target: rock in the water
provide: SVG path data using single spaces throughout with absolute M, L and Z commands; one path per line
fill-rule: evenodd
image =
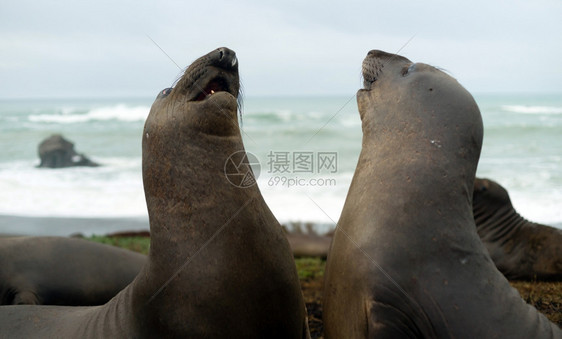
M 60 134 L 57 134 L 51 136 L 40 143 L 38 149 L 38 153 L 41 161 L 38 167 L 47 168 L 60 168 L 76 166 L 86 166 L 95 167 L 100 165 L 85 157 L 85 155 L 77 153 L 74 149 L 74 144 L 66 139 Z

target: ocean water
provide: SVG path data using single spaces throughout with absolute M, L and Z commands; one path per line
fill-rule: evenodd
M 142 184 L 141 161 L 141 139 L 143 124 L 154 98 L 99 99 L 7 100 L 0 101 L 0 215 L 44 217 L 118 218 L 123 217 L 146 218 L 147 214 Z M 242 130 L 246 151 L 255 155 L 255 173 L 259 172 L 258 184 L 270 208 L 281 222 L 312 222 L 321 232 L 333 228 L 340 215 L 361 148 L 361 124 L 354 95 L 337 97 L 308 97 L 244 98 L 242 121 Z M 508 189 L 515 207 L 525 218 L 562 228 L 562 95 L 530 95 L 488 94 L 475 96 L 483 117 L 485 128 L 484 145 L 477 175 L 496 180 Z M 75 144 L 75 149 L 104 166 L 95 168 L 38 169 L 37 145 L 45 138 L 59 132 Z M 80 232 L 79 225 L 67 233 Z M 33 233 L 22 228 L 21 233 Z

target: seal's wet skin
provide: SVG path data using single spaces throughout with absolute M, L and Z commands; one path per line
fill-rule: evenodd
M 528 221 L 519 215 L 512 205 L 507 190 L 493 180 L 476 178 L 474 186 L 473 201 L 473 211 L 478 233 L 498 269 L 510 280 L 562 280 L 562 230 Z
M 402 338 L 406 337 L 431 338 L 537 338 L 562 337 L 561 330 L 533 308 L 525 303 L 495 266 L 478 236 L 472 213 L 472 195 L 476 169 L 482 144 L 483 130 L 480 112 L 471 95 L 454 79 L 434 67 L 380 51 L 370 51 L 363 64 L 365 88 L 358 91 L 357 98 L 363 133 L 362 149 L 357 166 L 329 253 L 326 267 L 324 291 L 324 322 L 326 338 Z
M 220 48 L 194 61 L 174 88 L 163 90 L 153 104 L 143 132 L 143 177 L 151 231 L 151 247 L 147 262 L 135 280 L 108 303 L 97 307 L 72 307 L 5 306 L 0 308 L 0 337 L 53 337 L 76 338 L 124 337 L 241 338 L 304 338 L 307 334 L 306 313 L 295 266 L 289 246 L 277 221 L 265 203 L 257 186 L 239 188 L 229 183 L 224 173 L 224 164 L 231 154 L 244 149 L 237 120 L 237 98 L 239 89 L 238 62 L 234 52 L 226 48 Z

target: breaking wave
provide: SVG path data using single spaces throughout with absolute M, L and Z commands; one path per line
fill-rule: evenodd
M 115 120 L 129 122 L 140 121 L 144 121 L 148 115 L 150 107 L 144 106 L 133 106 L 133 107 L 122 104 L 118 104 L 118 105 L 94 108 L 84 113 L 78 112 L 72 109 L 64 109 L 57 113 L 53 114 L 43 114 L 31 115 L 28 117 L 29 121 L 34 122 L 63 123 L 63 124 L 78 123 L 82 123 L 92 121 L 104 121 Z

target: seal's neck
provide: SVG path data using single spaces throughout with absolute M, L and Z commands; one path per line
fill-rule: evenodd
M 230 202 L 256 193 L 257 188 L 241 189 L 231 184 L 225 174 L 225 163 L 231 154 L 244 150 L 240 134 L 229 136 L 217 136 L 200 133 L 191 135 L 190 140 L 180 140 L 170 137 L 163 143 L 153 140 L 143 143 L 143 177 L 151 231 L 151 241 L 150 260 L 172 267 L 183 261 L 201 246 L 201 239 L 205 239 L 224 223 L 223 214 L 232 215 L 236 213 L 228 206 L 235 206 Z M 221 192 L 220 196 L 215 192 Z
M 362 150 L 348 197 L 353 196 L 344 209 L 351 211 L 345 218 L 365 218 L 358 223 L 350 223 L 361 233 L 365 234 L 364 223 L 371 224 L 377 234 L 388 233 L 398 233 L 406 239 L 411 234 L 423 234 L 418 238 L 421 244 L 427 244 L 439 232 L 442 239 L 462 244 L 465 239 L 456 239 L 464 232 L 458 232 L 460 228 L 470 228 L 474 223 L 472 215 L 472 194 L 479 149 L 474 149 L 471 153 L 452 145 L 442 138 L 437 142 L 431 143 L 433 139 L 414 134 L 385 133 L 381 131 L 377 134 L 364 134 Z M 360 201 L 369 202 L 369 206 L 347 208 L 349 204 L 356 204 Z M 368 212 L 357 210 L 366 207 Z

